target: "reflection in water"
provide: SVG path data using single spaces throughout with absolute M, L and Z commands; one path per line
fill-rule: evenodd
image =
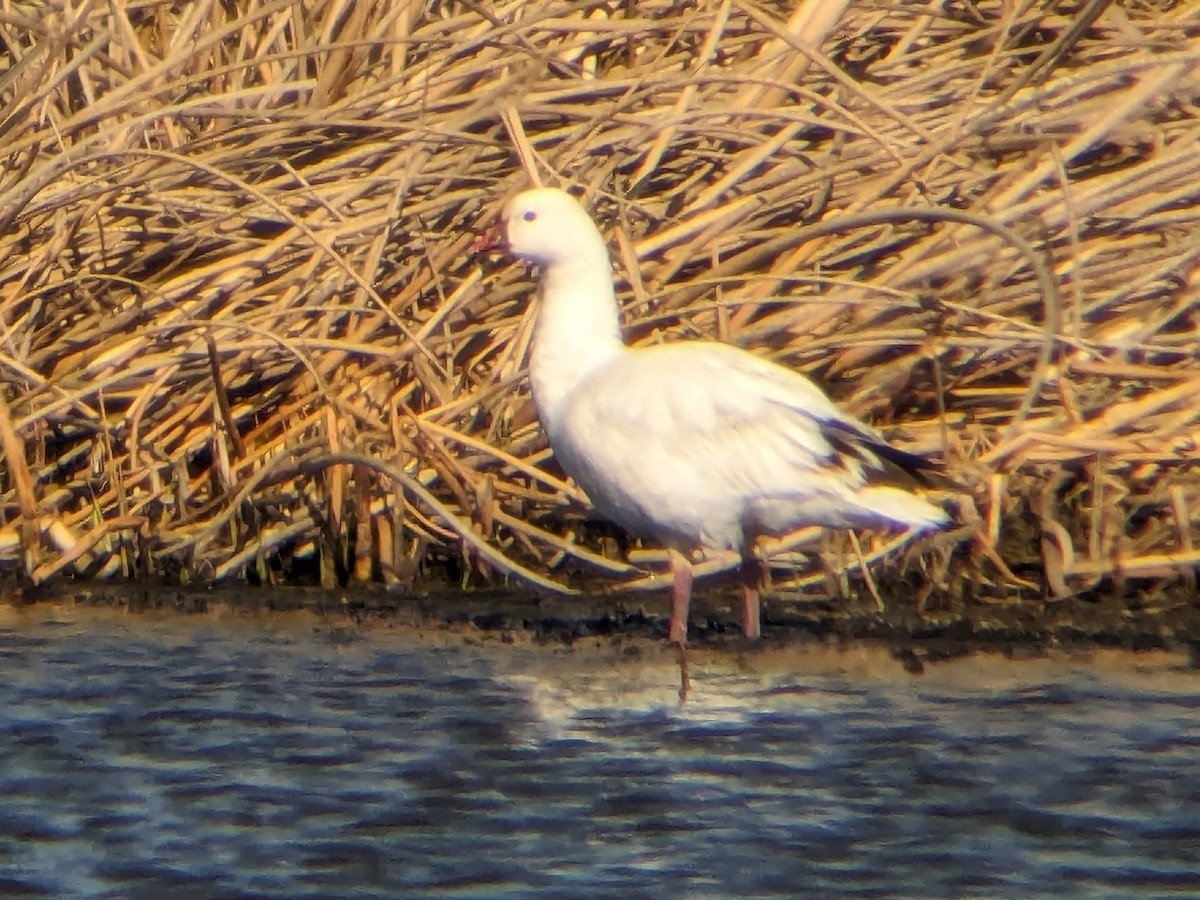
M 696 656 L 689 705 L 678 708 L 673 656 L 637 661 L 542 649 L 424 646 L 415 636 L 271 624 L 92 617 L 81 624 L 9 622 L 0 636 L 0 895 L 140 897 L 332 896 L 410 891 L 481 897 L 821 895 L 835 892 L 871 896 L 1151 896 L 1200 888 L 1200 778 L 1195 760 L 1200 738 L 1200 689 L 1188 678 L 984 659 L 935 668 L 915 680 L 894 666 L 859 667 L 849 654 L 816 666 L 813 650 Z

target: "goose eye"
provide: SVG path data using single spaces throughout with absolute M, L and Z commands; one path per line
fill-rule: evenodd
M 522 217 L 524 221 L 531 222 L 536 220 L 537 216 L 536 212 L 532 210 L 528 210 L 523 213 Z

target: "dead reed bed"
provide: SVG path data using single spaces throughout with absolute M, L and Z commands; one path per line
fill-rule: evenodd
M 473 259 L 469 245 L 508 194 L 536 179 L 581 187 L 612 239 L 629 335 L 641 342 L 719 335 L 816 377 L 846 406 L 913 447 L 940 453 L 962 488 L 952 500 L 963 527 L 902 549 L 894 537 L 796 534 L 774 561 L 777 586 L 808 597 L 860 591 L 903 592 L 923 604 L 1094 596 L 1138 604 L 1193 604 L 1200 551 L 1200 11 L 1195 4 L 1094 2 L 792 3 L 733 0 L 402 2 L 398 0 L 196 0 L 192 3 L 0 0 L 0 440 L 0 567 L 36 584 L 59 576 L 406 582 L 438 560 L 457 566 L 464 580 L 510 576 L 561 588 L 578 572 L 614 573 L 623 584 L 653 584 L 645 551 L 628 562 L 583 523 L 579 493 L 556 473 L 532 414 L 522 373 L 530 323 L 531 279 L 518 265 Z M 863 562 L 882 555 L 891 561 L 865 579 Z

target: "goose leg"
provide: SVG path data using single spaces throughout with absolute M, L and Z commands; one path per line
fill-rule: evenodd
M 756 556 L 745 556 L 742 561 L 739 571 L 739 577 L 743 602 L 742 619 L 743 634 L 746 638 L 756 640 L 761 637 L 761 612 L 759 590 L 763 575 L 763 564 Z
M 669 640 L 683 646 L 687 643 L 688 618 L 693 577 L 691 563 L 680 553 L 674 549 L 667 551 L 672 575 L 671 606 Z

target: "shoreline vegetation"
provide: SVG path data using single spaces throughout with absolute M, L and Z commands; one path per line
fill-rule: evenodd
M 340 0 L 106 4 L 87 0 L 68 7 L 10 1 L 0 12 L 0 576 L 26 598 L 80 584 L 407 586 L 527 584 L 546 594 L 597 584 L 635 590 L 662 585 L 655 548 L 630 547 L 596 523 L 550 459 L 523 380 L 533 282 L 519 264 L 473 258 L 474 237 L 530 178 L 580 188 L 613 247 L 626 333 L 639 343 L 714 337 L 762 353 L 819 381 L 839 403 L 907 449 L 937 456 L 961 489 L 940 494 L 959 525 L 921 538 L 808 530 L 781 541 L 771 561 L 770 609 L 837 618 L 845 608 L 913 624 L 1002 620 L 1126 624 L 1168 642 L 1200 633 L 1200 10 L 1176 3 L 928 6 L 711 2 L 438 4 Z

